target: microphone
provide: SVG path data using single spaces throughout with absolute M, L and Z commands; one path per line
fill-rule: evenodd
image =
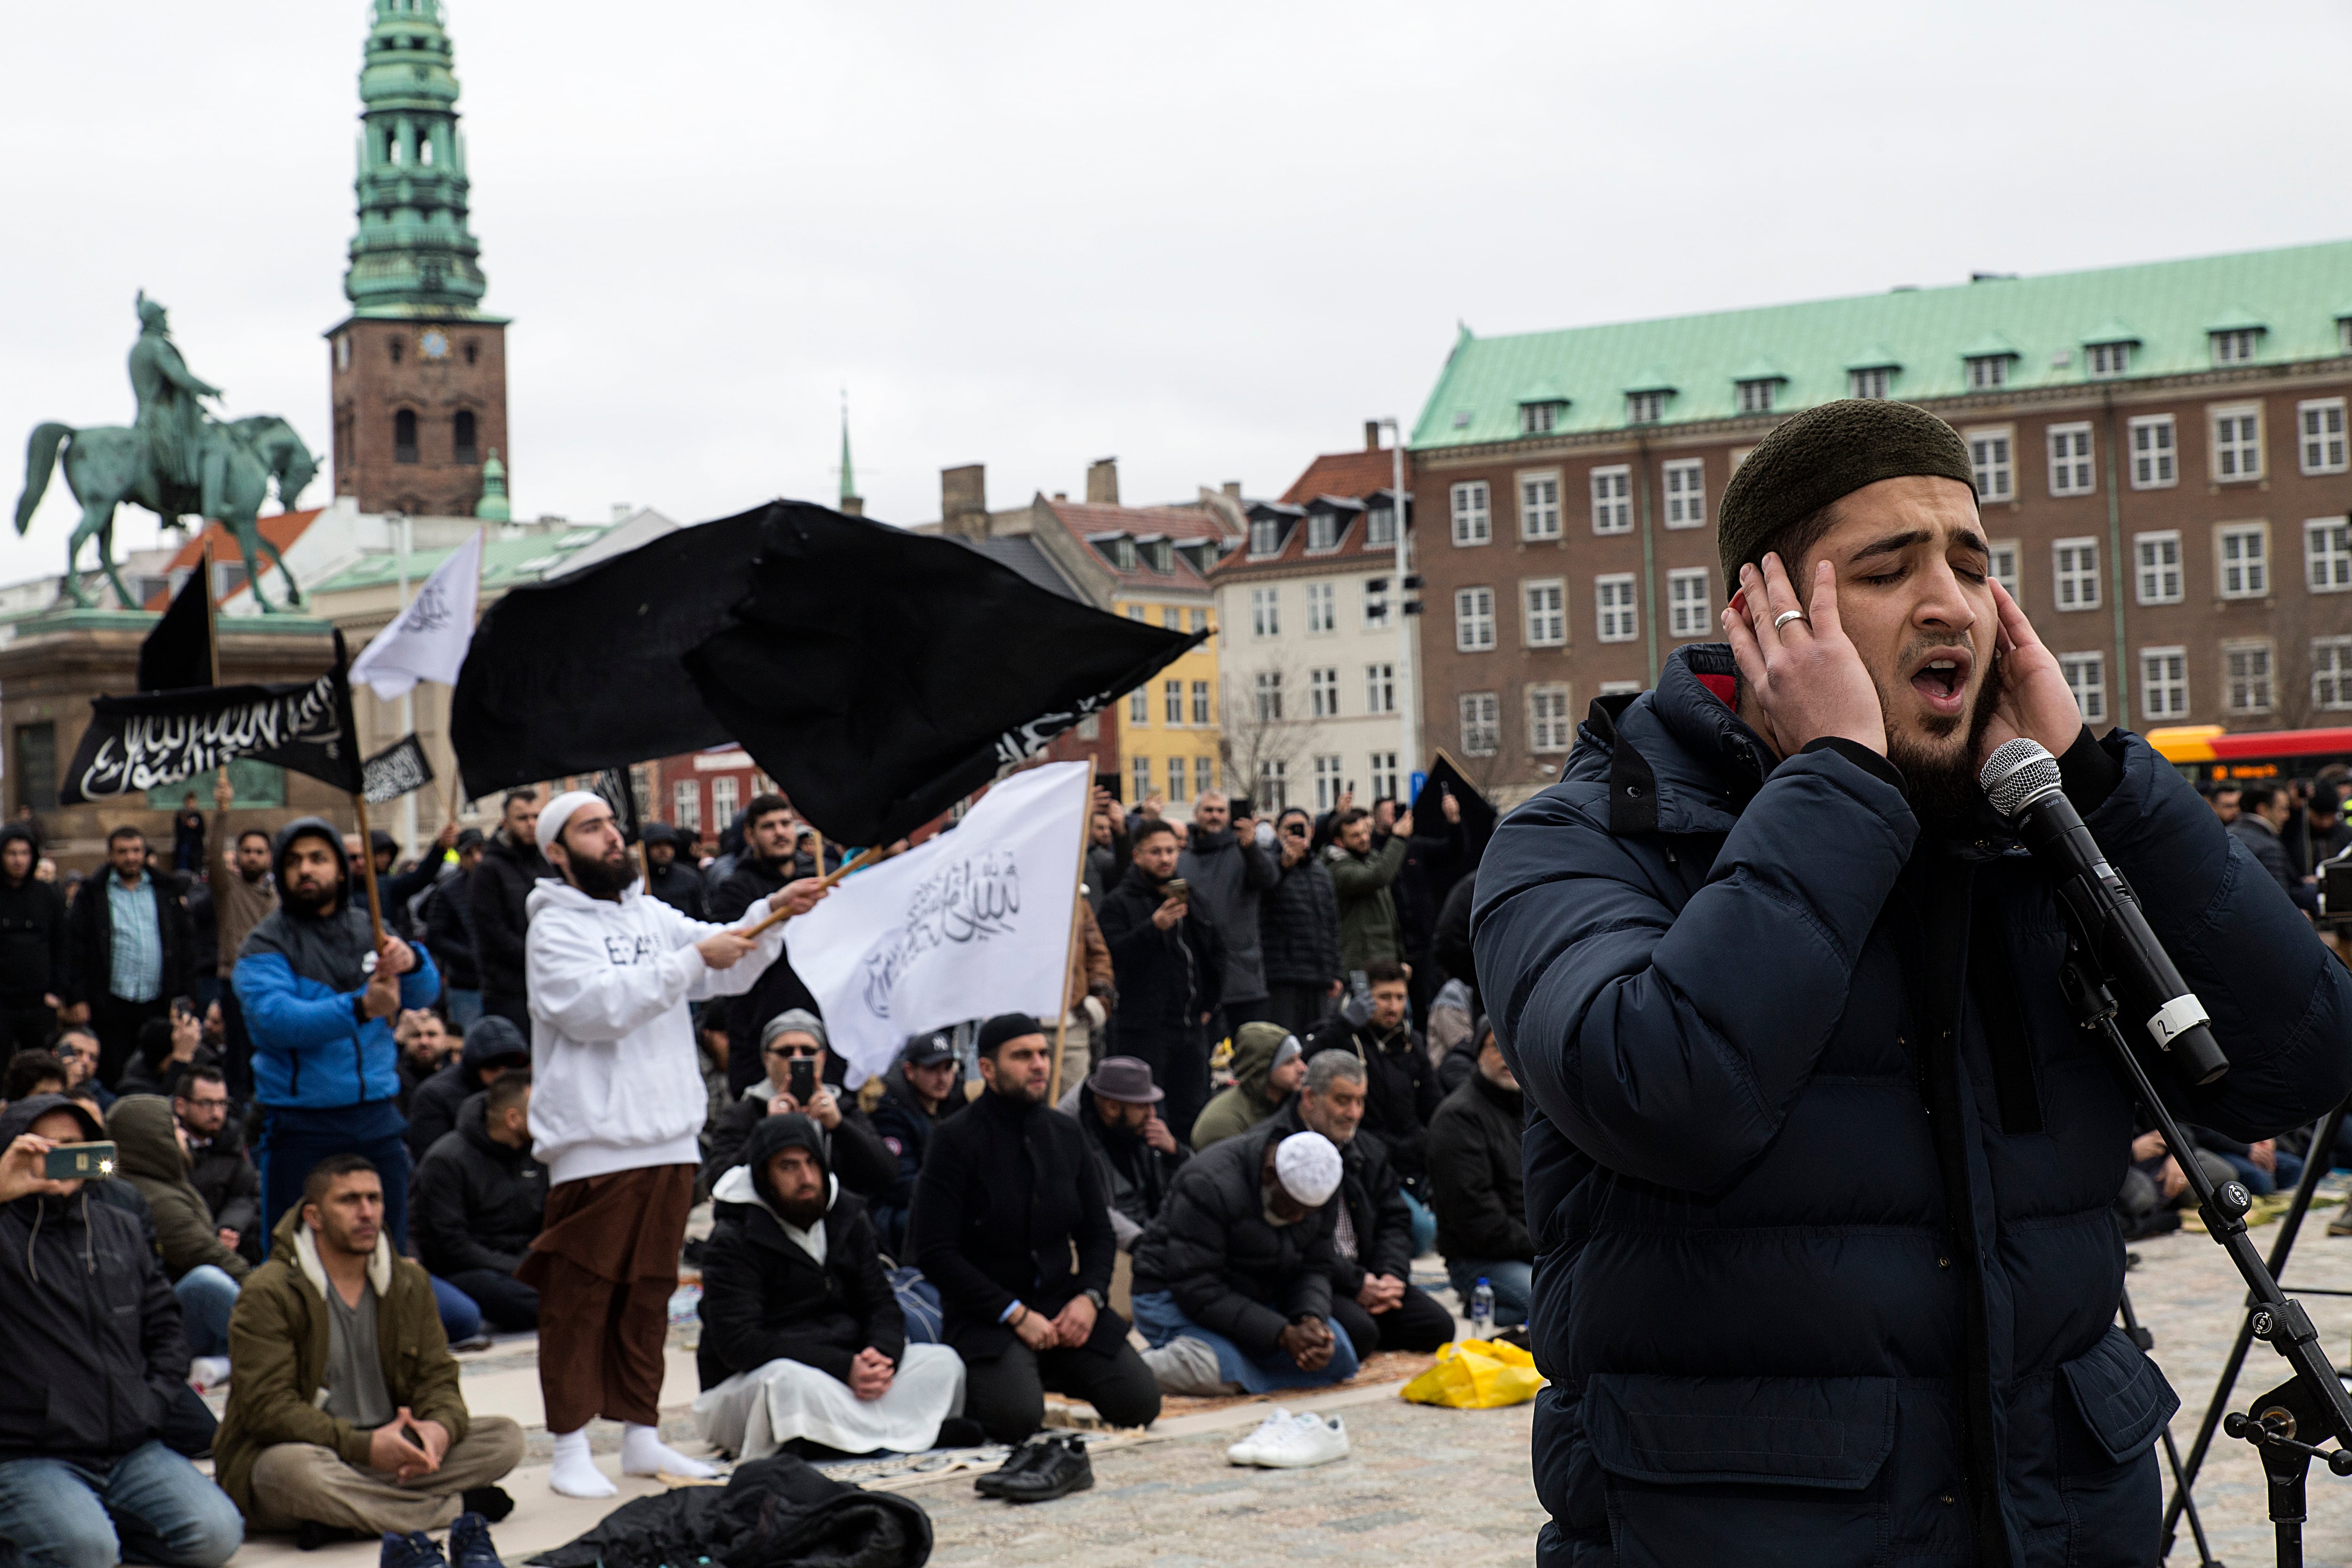
M 2144 1016 L 2147 1032 L 2192 1086 L 2210 1084 L 2228 1071 L 2230 1064 L 2206 1026 L 2210 1016 L 2185 982 L 2148 927 L 2135 896 L 2109 864 L 2063 791 L 2059 766 L 2047 749 L 2022 736 L 1999 746 L 1980 771 L 1980 784 L 1996 810 L 2015 824 L 2027 845 L 2056 879 L 2060 899 L 2084 946 L 2096 956 L 2116 985 L 2126 1008 Z

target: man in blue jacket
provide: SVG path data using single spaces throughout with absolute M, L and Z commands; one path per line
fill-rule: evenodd
M 1719 545 L 1735 595 L 1721 643 L 1678 650 L 1652 693 L 1597 701 L 1562 778 L 1503 823 L 1478 873 L 1474 931 L 1479 979 L 1528 1106 L 1526 1204 L 1538 1253 L 1530 1317 L 1542 1371 L 1534 1440 L 1544 1564 L 1958 1562 L 1994 1564 L 2148 1564 L 2158 1557 L 2159 1480 L 2151 1446 L 2179 1399 L 2113 1321 L 2125 1263 L 2110 1207 L 2124 1180 L 2134 1110 L 2095 1037 L 2074 1026 L 2058 983 L 2067 939 L 2050 880 L 1975 787 L 1979 763 L 2000 742 L 2030 736 L 2059 758 L 2066 792 L 2207 1008 L 2231 1071 L 2177 1103 L 2198 1122 L 2255 1140 L 2315 1118 L 2352 1087 L 2352 980 L 2178 774 L 2136 735 L 2088 731 L 2055 659 L 1990 572 L 1966 444 L 1941 420 L 1898 403 L 1837 401 L 1788 419 L 1757 446 L 1723 496 Z
M 383 1177 L 386 1230 L 404 1249 L 410 1164 L 397 1099 L 400 1084 L 393 1022 L 401 1009 L 430 1007 L 441 984 L 427 952 L 387 934 L 376 952 L 363 892 L 353 898 L 340 831 L 320 817 L 303 817 L 281 829 L 272 849 L 280 905 L 254 930 L 240 950 L 232 980 L 254 1044 L 255 1095 L 266 1116 L 259 1156 L 264 1204 L 263 1234 L 272 1234 L 283 1211 L 299 1204 L 310 1169 L 331 1153 L 357 1152 L 372 1161 Z

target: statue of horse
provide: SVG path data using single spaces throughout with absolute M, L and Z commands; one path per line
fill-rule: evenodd
M 266 614 L 280 610 L 264 593 L 264 570 L 257 556 L 265 553 L 284 578 L 288 610 L 299 605 L 300 593 L 276 546 L 260 535 L 257 520 L 274 479 L 281 510 L 289 510 L 316 474 L 318 463 L 289 424 L 277 416 L 257 416 L 221 424 L 206 422 L 198 441 L 198 486 L 184 487 L 162 479 L 138 431 L 118 426 L 79 428 L 47 422 L 37 426 L 28 442 L 26 485 L 15 511 L 16 531 L 22 536 L 48 484 L 60 446 L 65 445 L 65 482 L 84 510 L 71 539 L 61 592 L 81 608 L 96 607 L 81 585 L 77 563 L 84 542 L 96 537 L 98 564 L 125 608 L 142 607 L 120 577 L 110 549 L 115 510 L 126 502 L 142 506 L 175 528 L 185 514 L 217 520 L 235 531 L 256 602 Z

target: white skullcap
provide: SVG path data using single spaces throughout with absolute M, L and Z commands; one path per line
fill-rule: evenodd
M 1307 1131 L 1286 1136 L 1277 1147 L 1276 1173 L 1280 1184 L 1293 1199 L 1310 1207 L 1321 1207 L 1339 1187 L 1342 1177 L 1342 1158 L 1337 1147 L 1320 1132 Z
M 536 839 L 543 855 L 547 846 L 560 842 L 562 831 L 571 816 L 586 805 L 605 804 L 601 795 L 586 791 L 572 791 L 556 795 L 541 811 L 537 820 Z

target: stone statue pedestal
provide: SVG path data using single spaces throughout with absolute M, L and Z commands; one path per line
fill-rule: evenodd
M 214 809 L 215 773 L 206 773 L 149 793 L 96 805 L 58 807 L 56 789 L 88 723 L 91 698 L 134 692 L 139 647 L 160 617 L 151 612 L 66 608 L 27 616 L 0 628 L 0 795 L 11 821 L 30 805 L 44 851 L 65 870 L 90 871 L 104 862 L 106 832 L 125 823 L 143 831 L 168 868 L 173 846 L 172 816 L 191 790 L 209 820 Z M 332 625 L 294 616 L 220 617 L 215 625 L 222 683 L 312 680 L 333 665 Z M 320 815 L 349 829 L 353 826 L 350 800 L 321 782 L 265 764 L 236 763 L 230 772 L 239 797 L 232 809 L 231 829 L 255 825 L 271 832 L 299 816 Z

